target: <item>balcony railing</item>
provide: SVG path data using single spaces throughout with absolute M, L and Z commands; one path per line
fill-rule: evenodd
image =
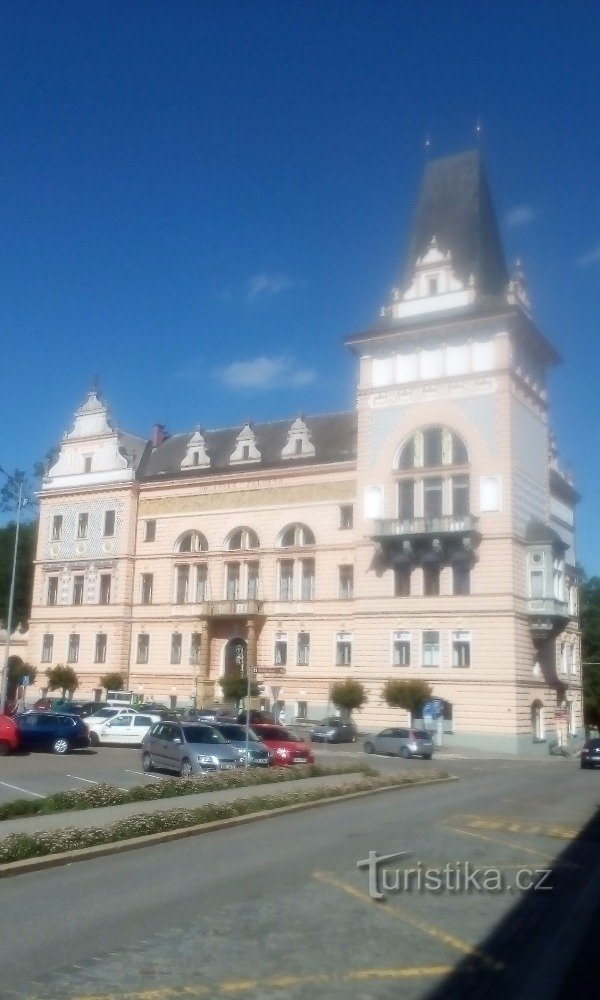
M 529 614 L 540 616 L 568 618 L 569 616 L 568 607 L 566 602 L 560 601 L 554 598 L 531 598 L 529 601 Z
M 207 617 L 217 618 L 250 617 L 262 614 L 262 610 L 263 602 L 256 600 L 239 600 L 227 600 L 207 601 L 202 603 L 199 607 L 199 615 Z
M 566 602 L 559 601 L 554 598 L 536 598 L 528 600 L 528 612 L 530 632 L 534 641 L 539 642 L 553 637 L 561 631 L 569 617 L 568 606 Z
M 404 518 L 394 519 L 379 519 L 374 521 L 373 536 L 379 538 L 389 538 L 412 537 L 431 535 L 448 535 L 472 533 L 477 532 L 478 518 L 471 514 L 466 514 L 460 516 L 452 515 L 433 517 Z

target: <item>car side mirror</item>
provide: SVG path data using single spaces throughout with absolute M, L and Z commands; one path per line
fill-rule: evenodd
M 182 741 L 179 737 L 175 737 L 172 742 L 176 745 L 181 745 Z

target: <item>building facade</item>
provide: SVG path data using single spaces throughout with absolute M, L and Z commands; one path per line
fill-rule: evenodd
M 472 151 L 429 163 L 426 170 L 402 278 L 374 326 L 346 343 L 357 360 L 357 405 L 353 411 L 169 436 L 158 424 L 150 441 L 117 429 L 97 390 L 90 392 L 43 483 L 28 658 L 41 671 L 57 662 L 73 664 L 86 696 L 99 689 L 101 674 L 118 669 L 136 693 L 180 704 L 213 702 L 220 697 L 219 678 L 246 667 L 263 687 L 263 703 L 293 718 L 319 718 L 328 711 L 331 684 L 350 675 L 363 682 L 370 698 L 359 719 L 365 727 L 405 721 L 405 713 L 386 707 L 380 692 L 388 678 L 425 678 L 443 704 L 443 730 L 455 743 L 520 753 L 548 753 L 546 743 L 581 729 L 581 678 L 574 512 L 578 497 L 570 478 L 562 473 L 548 421 L 547 372 L 559 357 L 533 323 L 521 273 L 508 276 L 480 155 Z

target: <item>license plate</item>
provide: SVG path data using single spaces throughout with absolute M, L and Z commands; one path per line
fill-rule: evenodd
M 222 769 L 232 769 L 236 767 L 236 764 L 227 762 L 223 762 L 221 766 Z
M 296 763 L 306 763 L 306 758 L 304 757 L 295 757 L 297 758 L 293 758 L 293 762 Z

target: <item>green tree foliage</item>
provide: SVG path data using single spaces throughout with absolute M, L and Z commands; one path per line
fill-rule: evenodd
M 22 684 L 24 676 L 28 676 L 30 683 L 34 682 L 38 672 L 34 666 L 25 662 L 18 655 L 11 655 L 8 659 L 8 673 L 7 696 L 8 700 L 14 700 L 16 696 L 18 687 Z
M 100 685 L 107 690 L 116 691 L 123 691 L 125 684 L 124 676 L 119 671 L 113 671 L 105 674 L 100 677 Z
M 385 684 L 382 692 L 382 696 L 387 705 L 404 709 L 414 714 L 419 712 L 423 703 L 432 696 L 432 687 L 425 681 L 413 679 L 400 680 L 390 679 Z
M 350 715 L 354 709 L 359 709 L 367 702 L 368 698 L 366 691 L 363 684 L 349 677 L 344 680 L 334 683 L 331 688 L 330 695 L 331 702 L 344 713 Z
M 26 625 L 29 619 L 33 581 L 33 564 L 35 553 L 37 534 L 37 521 L 21 523 L 20 527 L 16 569 L 12 625 L 13 630 L 19 624 Z M 0 618 L 4 624 L 7 621 L 15 537 L 15 522 L 10 522 L 0 528 Z
M 225 699 L 230 701 L 234 701 L 238 709 L 241 702 L 247 695 L 247 678 L 241 671 L 222 678 L 219 682 Z M 250 697 L 257 697 L 260 693 L 258 683 L 250 682 Z
M 59 689 L 63 697 L 66 697 L 67 693 L 72 693 L 79 687 L 79 681 L 73 668 L 68 665 L 59 664 L 46 670 L 46 675 L 48 679 L 48 689 L 51 691 Z
M 593 664 L 600 664 L 600 577 L 594 576 L 583 583 L 580 589 L 580 611 L 582 631 L 582 674 L 583 688 L 584 718 L 586 725 L 600 726 L 600 667 Z

